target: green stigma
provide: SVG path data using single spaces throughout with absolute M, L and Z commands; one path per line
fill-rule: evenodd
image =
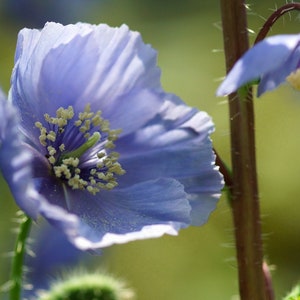
M 87 105 L 84 111 L 78 114 L 78 119 L 74 120 L 74 108 L 70 106 L 66 109 L 60 107 L 56 112 L 56 117 L 51 117 L 47 114 L 44 115 L 45 120 L 48 125 L 44 126 L 41 122 L 36 122 L 35 125 L 40 131 L 39 142 L 46 148 L 47 152 L 46 156 L 52 169 L 52 173 L 60 180 L 67 183 L 72 189 L 77 189 L 86 190 L 94 195 L 102 189 L 110 190 L 117 186 L 117 176 L 122 175 L 126 173 L 118 162 L 119 154 L 110 150 L 115 147 L 114 141 L 118 138 L 121 130 L 111 130 L 109 126 L 109 122 L 101 117 L 101 111 L 91 112 L 90 105 Z M 99 151 L 92 157 L 85 158 L 96 163 L 92 166 L 89 164 L 82 164 L 85 162 L 82 158 L 83 154 L 97 145 Z M 81 142 L 75 150 L 68 151 L 69 145 L 64 143 L 66 139 L 70 145 L 73 139 L 78 140 L 78 135 L 81 135 Z M 86 165 L 82 173 L 82 165 Z
M 91 148 L 100 140 L 101 136 L 99 132 L 94 132 L 92 136 L 88 138 L 88 140 L 78 148 L 70 152 L 65 153 L 67 154 L 62 155 L 61 160 L 72 157 L 75 158 L 80 158 L 85 152 Z

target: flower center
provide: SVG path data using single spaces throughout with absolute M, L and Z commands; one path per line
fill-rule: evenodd
M 300 90 L 300 69 L 298 69 L 294 72 L 293 72 L 288 76 L 287 76 L 286 80 L 290 83 L 293 88 L 297 90 Z
M 39 138 L 40 142 L 45 148 L 47 152 L 46 156 L 52 169 L 53 174 L 62 181 L 67 183 L 73 189 L 77 189 L 86 190 L 94 195 L 102 189 L 110 190 L 117 186 L 116 175 L 123 175 L 125 171 L 118 162 L 119 154 L 111 150 L 115 147 L 114 142 L 122 130 L 111 130 L 109 126 L 109 122 L 101 117 L 101 111 L 91 112 L 89 103 L 85 108 L 83 112 L 79 113 L 77 119 L 74 118 L 74 111 L 72 105 L 65 109 L 61 107 L 56 111 L 56 117 L 50 117 L 48 113 L 43 115 L 46 122 L 44 125 L 40 122 L 36 122 L 35 126 L 40 130 L 40 134 Z

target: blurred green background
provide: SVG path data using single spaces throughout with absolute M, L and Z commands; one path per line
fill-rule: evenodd
M 214 94 L 221 78 L 225 73 L 222 41 L 221 20 L 218 0 L 189 0 L 185 1 L 173 0 L 115 0 L 97 1 L 85 1 L 84 10 L 72 6 L 73 1 L 68 1 L 73 10 L 60 11 L 60 17 L 66 22 L 84 21 L 94 23 L 107 23 L 112 26 L 118 26 L 123 23 L 129 24 L 130 28 L 141 32 L 144 40 L 158 50 L 158 63 L 162 70 L 162 82 L 166 90 L 177 94 L 189 104 L 207 112 L 212 116 L 216 125 L 216 131 L 213 135 L 214 145 L 224 160 L 230 164 L 229 127 L 227 103 L 225 98 L 216 98 Z M 181 231 L 178 237 L 167 236 L 157 239 L 133 242 L 125 245 L 117 245 L 105 250 L 101 257 L 95 257 L 89 264 L 91 268 L 102 268 L 126 280 L 136 291 L 138 299 L 151 300 L 238 299 L 237 272 L 230 210 L 224 196 L 206 226 L 198 228 L 189 228 Z M 259 177 L 265 252 L 266 258 L 274 268 L 273 277 L 276 294 L 279 300 L 300 278 L 300 243 L 299 239 L 300 227 L 299 217 L 300 205 L 300 158 L 297 154 L 300 150 L 300 141 L 296 133 L 300 128 L 300 94 L 285 85 L 255 101 L 257 137 L 258 173 Z M 37 10 L 17 10 L 2 0 L 0 7 L 0 84 L 7 93 L 9 86 L 9 80 L 12 68 L 17 32 L 23 27 L 37 26 L 46 19 L 55 20 L 55 10 L 51 5 L 46 8 L 38 8 L 40 2 L 36 0 Z M 9 270 L 9 253 L 13 248 L 15 235 L 12 230 L 17 226 L 13 219 L 17 208 L 4 181 L 1 180 L 0 241 L 0 283 L 4 283 L 8 278 Z M 251 1 L 248 22 L 252 41 L 264 21 L 275 8 L 286 2 L 263 1 Z M 297 12 L 280 19 L 271 34 L 297 32 L 300 24 Z

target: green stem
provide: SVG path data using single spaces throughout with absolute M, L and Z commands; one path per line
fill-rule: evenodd
M 20 300 L 21 298 L 23 271 L 24 258 L 26 245 L 26 240 L 29 234 L 31 226 L 32 220 L 24 214 L 22 213 L 20 220 L 21 220 L 20 225 L 19 231 L 16 242 L 14 251 L 14 255 L 12 264 L 11 277 L 10 281 L 11 281 L 10 297 L 9 300 Z
M 261 234 L 261 226 L 258 195 L 258 189 L 256 169 L 255 143 L 254 126 L 254 115 L 252 94 L 250 90 L 245 98 L 238 93 L 230 94 L 229 99 L 231 142 L 232 172 L 233 184 L 231 188 L 231 201 L 234 225 L 237 257 L 238 265 L 239 287 L 241 300 L 265 300 L 266 296 L 264 283 L 264 279 L 262 267 L 263 263 L 263 256 Z M 220 0 L 223 26 L 224 47 L 226 59 L 226 64 L 227 72 L 231 69 L 233 65 L 249 47 L 247 27 L 247 18 L 245 4 L 243 0 Z

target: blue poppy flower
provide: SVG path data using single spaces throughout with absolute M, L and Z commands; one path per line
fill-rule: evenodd
M 287 77 L 297 70 L 300 66 L 300 34 L 295 35 L 280 35 L 269 37 L 258 43 L 244 54 L 236 63 L 216 92 L 218 96 L 222 96 L 227 95 L 235 91 L 242 86 L 257 80 L 259 83 L 257 93 L 259 96 L 265 92 L 275 89 L 277 86 L 286 81 Z M 294 86 L 299 80 L 292 75 L 289 79 Z
M 22 140 L 19 133 L 17 112 L 7 100 L 5 95 L 0 88 L 0 169 L 4 177 L 8 183 L 11 189 L 11 191 L 21 209 L 32 212 L 32 216 L 36 218 L 37 214 L 34 209 L 39 206 L 39 196 L 33 186 L 33 183 L 31 179 L 31 169 L 32 155 L 22 144 Z
M 84 299 L 86 294 L 86 299 L 117 299 L 131 299 L 134 295 L 133 291 L 126 286 L 122 280 L 117 279 L 103 271 L 87 269 L 82 265 L 87 263 L 90 267 L 92 262 L 95 265 L 94 257 L 85 252 L 79 250 L 66 239 L 62 232 L 57 231 L 54 227 L 44 223 L 43 226 L 32 227 L 30 247 L 30 252 L 35 254 L 27 255 L 25 260 L 26 270 L 22 287 L 22 299 L 72 299 L 76 298 L 76 291 L 80 295 L 79 299 Z M 97 270 L 99 267 L 99 260 L 97 260 Z M 92 298 L 93 290 L 96 296 Z M 115 298 L 111 295 L 119 295 Z M 99 294 L 99 290 L 104 292 Z
M 179 229 L 192 225 L 200 225 L 206 222 L 209 215 L 214 209 L 223 185 L 223 179 L 216 166 L 210 136 L 214 128 L 211 118 L 205 113 L 189 107 L 174 95 L 164 92 L 160 83 L 160 71 L 156 64 L 156 53 L 149 45 L 145 45 L 137 32 L 131 32 L 125 24 L 119 28 L 112 28 L 106 25 L 77 24 L 65 26 L 55 23 L 47 23 L 41 31 L 24 29 L 19 34 L 9 97 L 17 109 L 21 119 L 20 130 L 24 136 L 26 146 L 34 157 L 32 167 L 34 184 L 41 197 L 39 206 L 24 210 L 30 217 L 40 213 L 52 224 L 64 232 L 72 243 L 82 250 L 99 248 L 138 239 L 157 237 L 167 233 L 175 235 Z M 23 196 L 18 202 L 27 201 Z
M 78 262 L 84 260 L 86 261 L 91 256 L 85 256 L 88 254 L 81 251 L 68 241 L 63 233 L 48 224 L 43 224 L 43 226 L 38 225 L 32 228 L 31 235 L 31 241 L 28 246 L 29 250 L 25 258 L 26 272 L 24 278 L 25 283 L 23 286 L 23 299 L 36 299 L 35 295 L 41 290 L 45 290 L 49 289 L 50 285 L 54 278 L 62 274 L 66 270 L 79 268 Z M 60 252 L 56 250 L 60 248 Z
M 76 22 L 82 19 L 86 19 L 89 15 L 91 11 L 96 9 L 100 10 L 102 0 L 47 0 L 40 1 L 32 0 L 1 0 L 0 7 L 1 11 L 9 20 L 14 22 L 23 27 L 42 27 L 48 21 L 52 21 L 64 23 L 69 23 Z

